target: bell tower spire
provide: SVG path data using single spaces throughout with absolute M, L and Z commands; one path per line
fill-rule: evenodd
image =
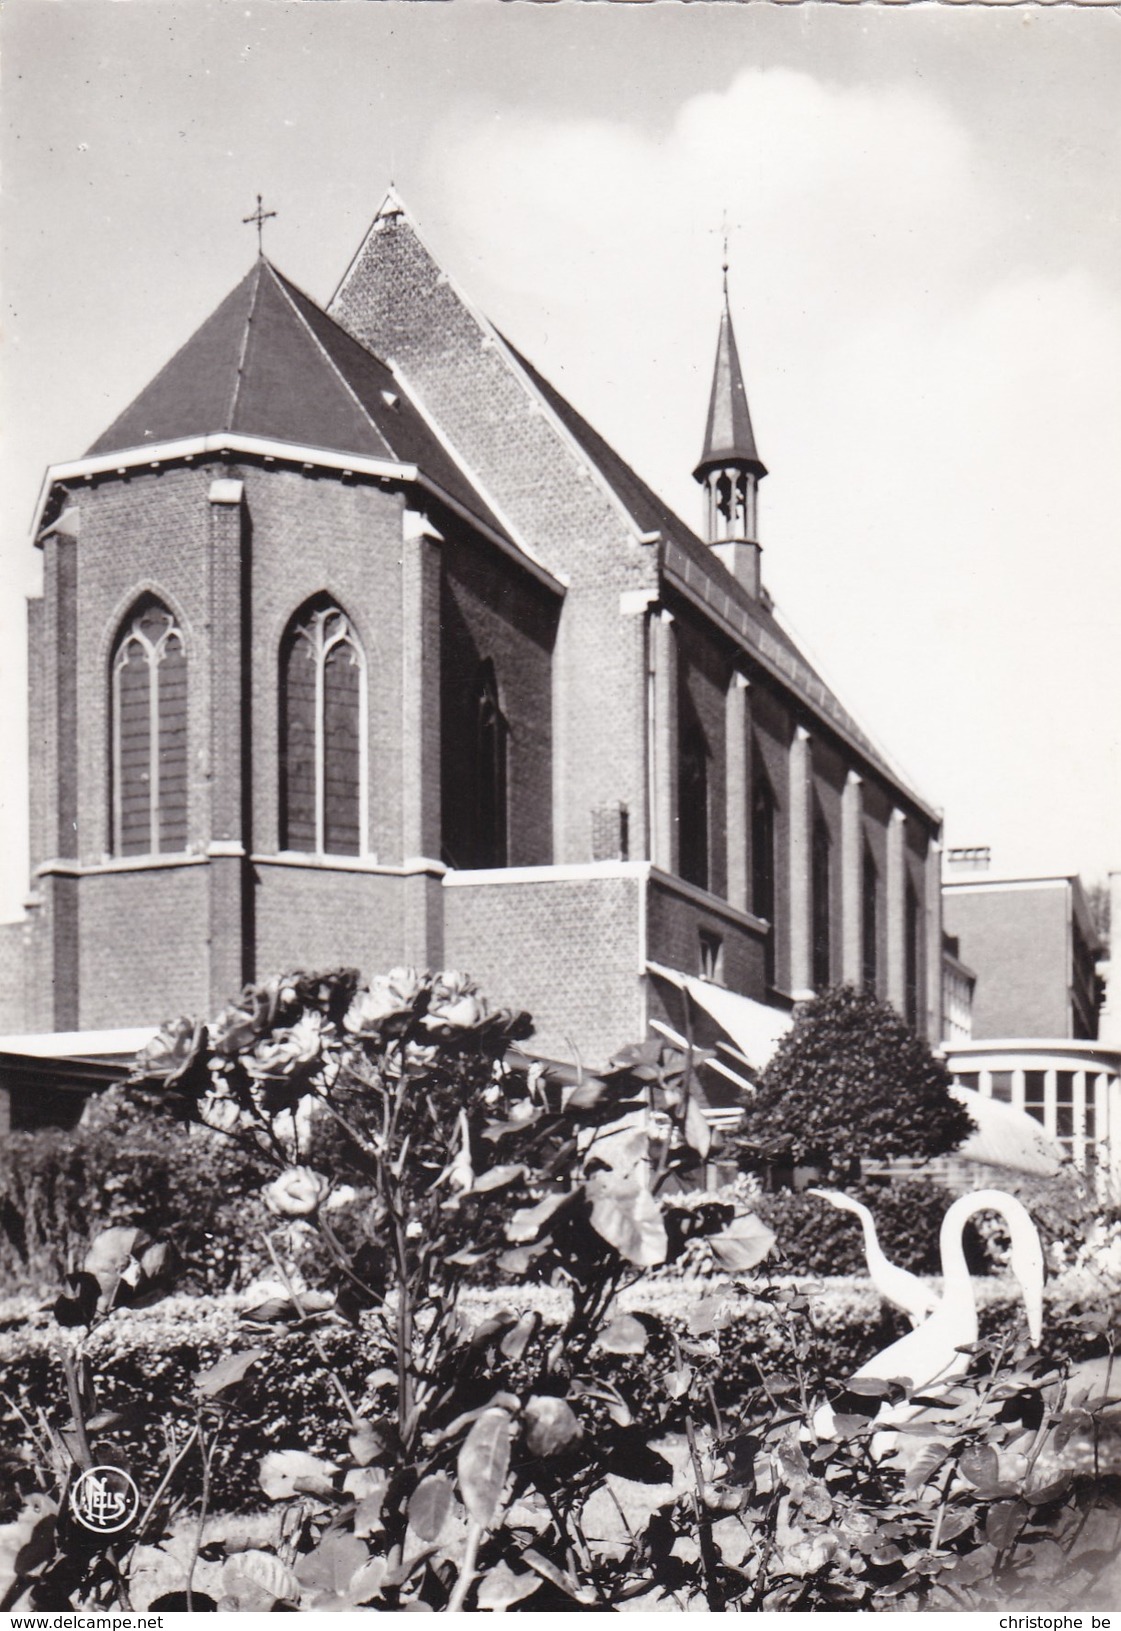
M 705 492 L 705 539 L 733 574 L 754 596 L 760 593 L 760 546 L 758 540 L 757 483 L 768 473 L 756 446 L 730 310 L 728 287 L 728 252 L 725 238 L 723 266 L 723 303 L 702 458 L 693 473 Z

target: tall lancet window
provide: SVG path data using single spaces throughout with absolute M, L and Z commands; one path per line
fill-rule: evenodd
M 708 747 L 702 728 L 694 718 L 682 722 L 680 733 L 679 764 L 679 873 L 682 879 L 704 889 L 710 888 L 710 844 Z
M 876 995 L 878 980 L 879 882 L 878 869 L 870 848 L 865 843 L 862 866 L 862 969 L 864 990 Z
M 187 842 L 187 662 L 183 638 L 171 612 L 153 597 L 141 602 L 127 618 L 114 650 L 111 675 L 113 851 L 123 856 L 184 850 Z
M 831 848 L 829 831 L 821 812 L 817 810 L 814 821 L 812 847 L 812 967 L 814 988 L 819 992 L 829 986 L 831 979 Z
M 905 1016 L 912 1029 L 917 1029 L 919 1020 L 919 944 L 920 922 L 918 898 L 913 882 L 909 877 L 906 885 L 905 908 Z
M 476 685 L 476 751 L 477 787 L 474 866 L 482 868 L 507 866 L 508 860 L 507 778 L 508 726 L 502 711 L 494 665 L 489 658 L 480 663 Z
M 335 604 L 322 600 L 298 614 L 287 631 L 281 650 L 280 841 L 283 849 L 354 856 L 364 851 L 367 827 L 366 804 L 366 663 L 361 647 L 347 615 Z
M 755 790 L 752 809 L 751 846 L 752 880 L 752 912 L 757 917 L 765 920 L 771 925 L 765 945 L 765 977 L 768 985 L 773 985 L 775 977 L 775 953 L 776 805 L 774 796 L 761 764 L 757 759 L 753 775 Z

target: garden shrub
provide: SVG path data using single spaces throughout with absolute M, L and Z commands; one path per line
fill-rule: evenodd
M 782 1190 L 759 1197 L 756 1213 L 776 1232 L 782 1262 L 792 1273 L 842 1275 L 866 1272 L 865 1252 L 859 1219 L 811 1193 Z M 852 1180 L 844 1185 L 844 1193 L 871 1209 L 880 1245 L 891 1262 L 918 1275 L 935 1276 L 941 1272 L 939 1234 L 943 1218 L 955 1195 L 939 1182 L 918 1178 L 877 1184 Z M 994 1265 L 973 1222 L 966 1226 L 966 1252 L 972 1273 L 990 1273 Z
M 778 1160 L 817 1167 L 844 1180 L 859 1167 L 860 1160 L 936 1156 L 953 1150 L 974 1128 L 967 1111 L 949 1095 L 950 1078 L 944 1066 L 890 1006 L 868 993 L 840 985 L 797 1007 L 792 1028 L 781 1040 L 763 1072 L 739 1134 L 740 1147 L 747 1162 Z
M 181 1125 L 156 1117 L 118 1086 L 90 1101 L 79 1124 L 73 1130 L 45 1129 L 10 1134 L 0 1172 L 0 1289 L 45 1295 L 82 1258 L 96 1230 L 124 1222 L 171 1242 L 180 1260 L 182 1289 L 209 1293 L 244 1283 L 267 1264 L 257 1238 L 266 1215 L 260 1200 L 260 1189 L 270 1169 L 263 1159 L 205 1127 Z
M 1028 1355 L 1008 1319 L 974 1346 L 953 1386 L 925 1405 L 900 1458 L 877 1449 L 876 1412 L 908 1396 L 894 1380 L 859 1386 L 835 1339 L 868 1315 L 867 1342 L 881 1348 L 898 1330 L 866 1286 L 830 1314 L 815 1291 L 761 1276 L 774 1235 L 736 1199 L 680 1199 L 678 1187 L 700 1168 L 711 1136 L 693 1096 L 691 1062 L 656 1043 L 628 1051 L 596 1077 L 553 1072 L 518 1053 L 526 1017 L 492 1012 L 465 977 L 399 970 L 364 989 L 355 974 L 293 975 L 250 989 L 211 1026 L 181 1021 L 143 1054 L 131 1087 L 156 1115 L 212 1129 L 243 1159 L 269 1165 L 262 1246 L 277 1283 L 182 1326 L 169 1243 L 124 1220 L 97 1231 L 70 1263 L 52 1312 L 6 1334 L 22 1386 L 8 1406 L 22 1433 L 25 1537 L 6 1605 L 130 1607 L 137 1548 L 149 1557 L 191 1522 L 179 1589 L 141 1605 L 149 1608 L 602 1609 L 654 1607 L 763 1610 L 1003 1606 L 1030 1579 L 1037 1607 L 1087 1605 L 1116 1516 L 1097 1464 L 1108 1401 L 1065 1401 L 1064 1380 Z M 139 1473 L 146 1492 L 126 1532 L 93 1533 L 72 1508 L 78 1478 L 106 1462 Z M 207 1548 L 209 1598 L 192 1584 L 208 1510 L 264 1499 L 279 1518 L 248 1554 L 230 1538 Z M 679 1261 L 700 1238 L 724 1279 L 649 1283 L 651 1271 Z M 1040 1458 L 1051 1434 L 1093 1438 L 1092 1478 Z M 1091 1341 L 1114 1339 L 1100 1309 L 1071 1321 Z M 255 1490 L 240 1481 L 263 1443 Z M 496 1288 L 480 1307 L 469 1275 Z

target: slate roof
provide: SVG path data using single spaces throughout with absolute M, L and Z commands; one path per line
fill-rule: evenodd
M 666 562 L 682 569 L 682 574 L 703 599 L 734 625 L 748 646 L 781 674 L 791 688 L 818 714 L 832 720 L 856 747 L 893 784 L 925 806 L 907 782 L 863 730 L 823 680 L 764 601 L 751 596 L 704 543 L 508 340 L 504 342 L 568 431 L 619 498 L 641 532 L 660 532 L 667 542 Z
M 737 464 L 751 469 L 759 476 L 766 475 L 766 468 L 758 456 L 727 295 L 726 287 L 702 455 L 694 474 L 700 480 L 708 469 Z
M 497 533 L 506 532 L 387 367 L 262 258 L 89 450 L 89 457 L 219 432 L 264 438 L 310 448 L 418 466 L 426 476 Z

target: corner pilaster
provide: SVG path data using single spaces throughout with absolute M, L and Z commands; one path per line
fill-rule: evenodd
M 933 1047 L 942 1041 L 944 1028 L 942 967 L 943 959 L 942 945 L 943 939 L 941 872 L 942 850 L 940 843 L 932 838 L 928 845 L 925 865 L 926 923 L 926 1038 Z
M 863 982 L 863 778 L 851 770 L 847 775 L 841 803 L 842 923 L 842 982 L 860 990 Z
M 802 999 L 812 994 L 812 880 L 811 871 L 813 802 L 812 787 L 812 750 L 810 734 L 804 727 L 796 726 L 789 750 L 789 813 L 790 991 L 795 998 Z
M 888 1001 L 901 1014 L 906 1014 L 906 864 L 905 860 L 906 818 L 902 811 L 893 809 L 888 823 L 885 890 L 886 896 L 886 993 Z
M 254 948 L 252 881 L 248 852 L 251 841 L 248 825 L 250 751 L 246 665 L 246 588 L 249 536 L 243 484 L 239 479 L 222 478 L 212 481 L 209 488 L 209 630 L 210 698 L 208 880 L 209 905 L 208 986 L 211 1009 L 221 1008 L 254 974 Z
M 651 612 L 649 619 L 648 719 L 650 736 L 649 753 L 651 836 L 651 857 L 653 864 L 675 875 L 678 868 L 678 685 L 676 635 L 673 615 L 662 608 Z
M 440 602 L 442 534 L 424 513 L 406 508 L 402 516 L 402 771 L 401 846 L 403 862 L 439 861 L 441 846 L 440 671 Z M 443 957 L 442 895 L 439 878 L 420 871 L 405 878 L 404 947 L 406 961 L 421 967 L 439 967 Z
M 749 911 L 750 738 L 750 686 L 745 676 L 737 670 L 732 674 L 725 701 L 726 743 L 726 842 L 727 898 L 731 905 L 743 912 Z

